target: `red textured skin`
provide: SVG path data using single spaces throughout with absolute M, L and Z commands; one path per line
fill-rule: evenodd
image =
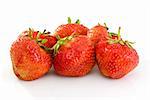
M 135 49 L 131 48 L 127 47 L 129 46 L 124 45 L 124 46 L 120 44 L 111 44 L 111 45 L 105 42 L 106 43 L 101 43 L 99 42 L 96 46 L 96 61 L 97 59 L 99 69 L 103 75 L 107 76 L 111 78 L 118 79 L 116 78 L 120 78 L 122 77 L 131 71 L 136 67 L 139 62 L 139 57 Z
M 58 35 L 62 38 L 68 36 L 69 36 L 73 33 L 74 35 L 74 33 L 80 35 L 87 35 L 87 32 L 89 29 L 81 24 L 63 24 L 65 25 L 60 25 L 56 30 L 54 34 L 55 36 Z
M 35 41 L 36 40 L 31 40 L 29 37 L 25 36 L 20 36 L 12 45 L 10 51 L 11 58 L 14 72 L 17 77 L 22 80 L 34 80 L 42 76 L 48 72 L 51 67 L 52 64 L 51 59 L 51 55 L 49 54 L 41 48 L 40 47 Z
M 107 28 L 103 26 L 99 25 L 96 26 L 90 29 L 87 33 L 87 35 L 91 40 L 94 44 L 98 43 L 99 41 L 102 42 L 107 40 L 108 35 Z
M 88 36 L 84 36 L 80 35 L 80 36 L 74 38 L 65 45 L 62 45 L 59 50 L 54 59 L 54 66 L 55 72 L 61 75 L 66 76 L 81 76 L 85 75 L 90 72 L 93 67 L 95 63 L 95 56 L 94 47 L 91 42 L 87 37 Z

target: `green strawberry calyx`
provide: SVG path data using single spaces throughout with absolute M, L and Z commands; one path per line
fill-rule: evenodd
M 45 42 L 46 44 L 48 40 L 44 38 L 43 39 L 39 36 L 43 35 L 44 37 L 49 35 L 50 33 L 51 32 L 46 32 L 46 30 L 45 28 L 43 32 L 37 31 L 36 31 L 32 28 L 28 28 L 30 29 L 26 32 L 28 32 L 27 36 L 28 36 L 33 40 L 34 40 L 38 43 L 40 47 L 44 48 L 46 51 L 50 51 L 52 49 L 50 48 L 46 48 L 48 47 L 44 46 Z
M 73 39 L 71 38 L 73 38 L 77 35 L 72 34 L 72 35 L 62 38 L 61 39 L 59 35 L 56 36 L 56 37 L 58 41 L 57 42 L 52 48 L 52 50 L 54 50 L 53 54 L 54 52 L 54 55 L 56 55 L 58 51 L 61 46 L 66 44 L 67 43 L 71 40 Z
M 109 30 L 109 29 L 106 23 L 104 23 L 105 28 L 108 30 Z
M 133 48 L 132 45 L 133 44 L 136 42 L 131 42 L 127 40 L 124 41 L 121 37 L 120 33 L 121 27 L 118 28 L 118 33 L 117 34 L 113 32 L 109 32 L 108 43 L 111 44 L 117 44 L 118 43 L 122 45 L 126 45 L 130 48 Z
M 67 20 L 69 25 L 70 23 L 71 25 L 72 21 L 70 17 L 69 16 Z M 75 24 L 80 24 L 80 20 L 78 18 L 75 22 Z
M 109 29 L 106 23 L 103 24 L 105 25 L 101 25 L 98 21 L 98 26 L 102 26 L 105 27 L 108 31 Z

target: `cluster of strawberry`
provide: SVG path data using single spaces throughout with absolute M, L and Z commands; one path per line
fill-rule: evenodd
M 89 73 L 95 65 L 96 62 L 101 73 L 105 76 L 115 79 L 121 78 L 135 68 L 139 62 L 139 57 L 135 49 L 131 46 L 132 42 L 126 41 L 123 40 L 120 35 L 120 26 L 117 33 L 108 32 L 108 28 L 105 23 L 102 25 L 99 24 L 90 29 L 82 25 L 78 19 L 75 23 L 72 23 L 70 18 L 68 18 L 68 23 L 61 25 L 56 29 L 54 34 L 51 35 L 50 32 L 46 32 L 46 29 L 42 32 L 36 31 L 30 28 L 26 31 L 22 32 L 17 39 L 12 45 L 10 51 L 14 74 L 20 79 L 25 80 L 35 80 L 49 72 L 49 71 L 53 64 L 56 73 L 60 75 L 67 76 L 77 77 L 78 76 L 83 76 Z

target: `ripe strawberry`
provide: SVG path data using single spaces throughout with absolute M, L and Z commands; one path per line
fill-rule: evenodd
M 117 38 L 111 38 L 107 41 L 102 43 L 103 42 L 99 42 L 96 46 L 96 57 L 98 64 L 99 69 L 103 75 L 114 79 L 120 78 L 127 74 L 135 68 L 139 62 L 139 57 L 135 49 L 132 48 L 130 44 L 132 43 L 128 41 L 123 41 L 120 37 L 120 27 L 119 30 Z
M 79 18 L 75 23 L 71 23 L 71 20 L 69 16 L 68 18 L 68 24 L 64 24 L 59 26 L 56 30 L 54 34 L 55 36 L 59 35 L 62 39 L 63 38 L 67 36 L 70 36 L 71 34 L 86 35 L 87 35 L 87 32 L 89 29 L 81 24 L 80 23 Z
M 67 76 L 81 76 L 85 75 L 90 72 L 93 67 L 95 63 L 95 58 L 94 47 L 88 37 L 83 35 L 78 35 L 80 36 L 71 36 L 59 39 L 57 43 L 54 47 L 54 50 L 56 54 L 54 60 L 54 68 L 56 73 L 60 75 Z
M 51 35 L 50 36 L 50 32 L 46 32 L 46 30 L 45 30 L 41 33 L 42 32 L 31 30 L 33 31 L 32 36 L 33 39 L 37 40 L 38 42 L 42 42 L 42 44 L 41 45 L 47 48 L 51 48 L 55 45 L 57 41 L 56 37 L 55 37 Z M 38 40 L 37 39 L 38 37 Z
M 99 41 L 102 42 L 107 40 L 108 34 L 107 28 L 108 29 L 106 26 L 103 26 L 99 24 L 90 29 L 87 33 L 87 35 L 91 40 L 94 44 L 98 43 Z M 105 25 L 106 25 L 106 24 L 105 23 Z
M 42 46 L 43 48 L 45 42 L 47 42 L 45 38 L 42 39 L 37 37 L 35 39 L 33 35 L 37 34 L 35 33 L 37 32 L 30 29 L 28 30 L 30 31 L 26 31 L 21 34 L 18 38 L 12 45 L 10 51 L 11 58 L 13 67 L 13 70 L 15 74 L 19 79 L 24 80 L 34 80 L 42 76 L 48 72 L 52 65 L 52 61 L 51 54 L 50 54 L 44 49 L 40 47 Z M 41 35 L 38 32 L 39 36 Z M 47 35 L 46 36 L 47 38 Z

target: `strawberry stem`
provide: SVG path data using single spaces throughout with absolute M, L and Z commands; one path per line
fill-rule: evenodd
M 75 23 L 78 24 L 80 24 L 80 20 L 78 18 Z
M 109 29 L 106 23 L 104 23 L 104 27 L 105 26 L 108 31 Z
M 40 32 L 39 31 L 36 37 L 36 38 L 37 43 L 40 36 L 42 33 Z
M 44 29 L 43 34 L 46 32 L 46 29 Z
M 118 30 L 118 40 L 122 39 L 121 38 L 120 33 L 121 27 L 119 27 Z
M 31 28 L 29 28 L 28 34 L 31 39 L 32 37 L 33 32 Z
M 68 17 L 68 24 L 71 24 L 71 19 L 72 18 Z

